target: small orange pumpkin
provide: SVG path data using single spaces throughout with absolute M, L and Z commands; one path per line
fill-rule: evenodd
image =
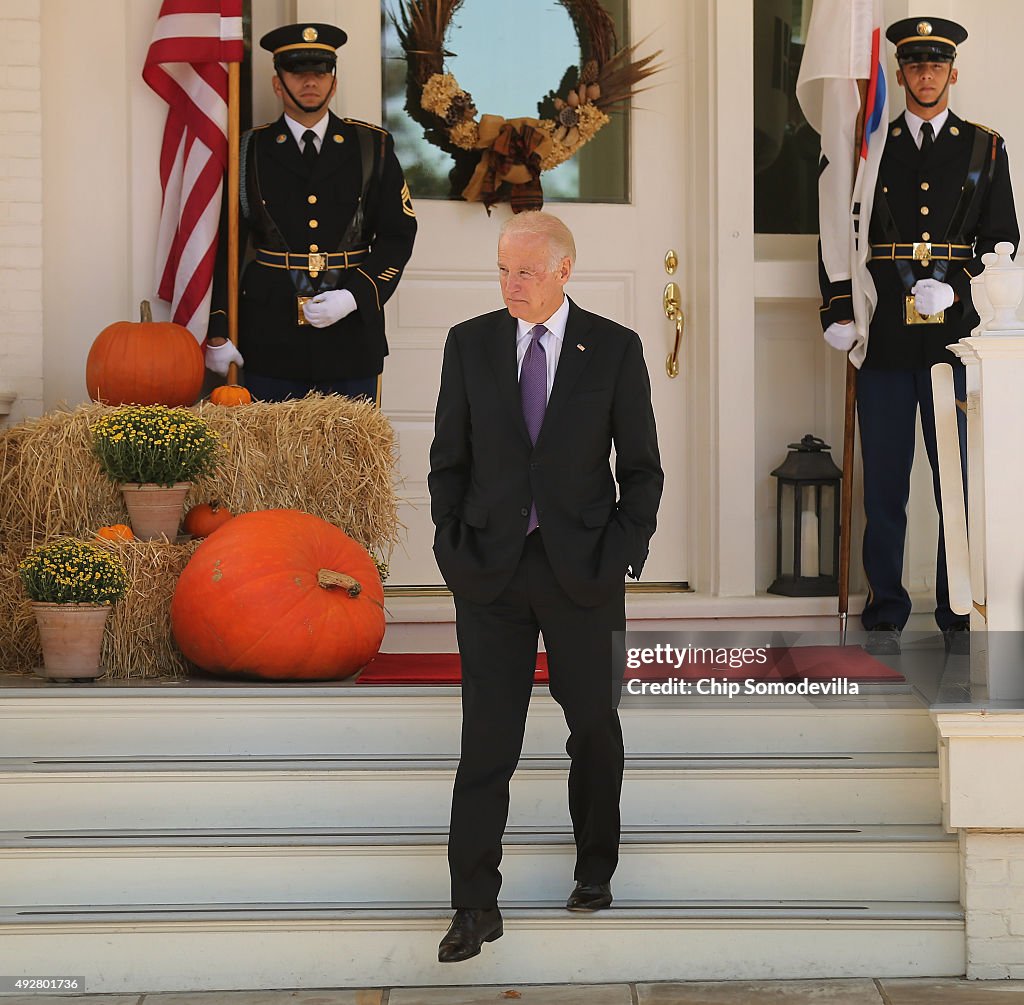
M 253 399 L 251 394 L 245 387 L 238 385 L 222 385 L 213 389 L 208 396 L 211 403 L 226 406 L 234 406 L 251 403 Z
M 101 540 L 118 541 L 130 541 L 135 540 L 135 536 L 132 530 L 128 525 L 120 524 L 114 524 L 101 527 L 96 531 L 96 537 Z
M 310 514 L 294 510 L 267 510 L 239 514 L 199 546 L 178 579 L 170 612 L 173 635 L 185 657 L 205 670 L 280 680 L 336 680 L 350 676 L 378 653 L 385 630 L 384 593 L 378 571 L 366 550 L 337 527 Z
M 208 536 L 233 517 L 232 512 L 218 501 L 207 503 L 199 504 L 189 509 L 183 521 L 183 531 L 197 538 L 204 538 Z
M 96 337 L 89 351 L 86 367 L 86 386 L 91 399 L 109 404 L 165 404 L 169 406 L 188 406 L 195 403 L 201 392 L 205 371 L 203 353 L 192 333 L 185 327 L 169 322 L 154 322 L 148 301 L 142 301 L 140 322 L 121 321 L 108 326 Z

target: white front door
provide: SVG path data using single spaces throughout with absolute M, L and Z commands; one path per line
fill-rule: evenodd
M 621 322 L 641 334 L 651 379 L 666 483 L 657 529 L 643 580 L 675 584 L 687 581 L 689 526 L 687 399 L 691 385 L 685 333 L 678 378 L 669 378 L 665 364 L 675 338 L 675 325 L 664 316 L 663 291 L 668 280 L 680 283 L 684 313 L 692 296 L 691 269 L 684 226 L 689 195 L 701 187 L 686 185 L 685 166 L 693 161 L 688 147 L 687 110 L 694 107 L 683 85 L 691 55 L 703 44 L 693 29 L 692 4 L 669 0 L 632 0 L 631 38 L 644 41 L 641 53 L 662 47 L 666 66 L 633 102 L 629 204 L 547 203 L 545 208 L 562 217 L 574 233 L 578 251 L 576 270 L 566 292 L 582 307 Z M 495 262 L 497 230 L 511 210 L 503 203 L 488 216 L 481 204 L 414 198 L 419 227 L 415 251 L 387 313 L 390 352 L 383 377 L 382 407 L 396 429 L 399 455 L 399 491 L 402 541 L 391 556 L 389 586 L 441 586 L 431 548 L 433 534 L 426 478 L 444 341 L 450 326 L 501 306 Z M 379 59 L 365 34 L 380 39 L 379 7 L 371 0 L 341 3 L 336 0 L 299 0 L 299 16 L 327 20 L 334 16 L 361 45 L 356 51 L 350 41 L 339 62 L 340 110 L 380 122 L 371 105 L 379 106 Z M 666 275 L 665 256 L 671 248 L 680 261 L 675 276 Z M 377 80 L 377 91 L 362 88 L 371 79 Z M 472 92 L 471 79 L 459 83 Z

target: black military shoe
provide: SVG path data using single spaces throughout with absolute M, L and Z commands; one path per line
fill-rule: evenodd
M 609 907 L 613 899 L 609 883 L 597 884 L 585 884 L 577 882 L 575 888 L 567 900 L 566 907 L 569 911 L 580 912 L 594 912 Z
M 479 955 L 483 942 L 492 942 L 503 936 L 503 925 L 500 912 L 496 907 L 491 909 L 457 909 L 448 931 L 439 944 L 438 958 L 439 962 L 458 962 Z
M 945 650 L 947 655 L 970 655 L 970 629 L 968 623 L 957 623 L 942 631 Z
M 873 656 L 888 656 L 901 654 L 901 645 L 900 641 L 901 629 L 893 623 L 884 622 L 867 629 L 867 637 L 863 644 L 864 651 Z

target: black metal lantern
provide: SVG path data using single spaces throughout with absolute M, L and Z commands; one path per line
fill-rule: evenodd
M 767 591 L 788 596 L 826 596 L 838 594 L 838 577 L 840 534 L 840 489 L 842 474 L 829 453 L 830 447 L 820 438 L 807 433 L 798 444 L 788 444 L 790 452 L 783 463 L 770 474 L 777 479 L 777 549 L 776 578 Z

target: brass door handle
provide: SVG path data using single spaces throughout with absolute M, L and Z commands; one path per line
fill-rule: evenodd
M 675 337 L 672 350 L 666 361 L 666 372 L 670 378 L 676 378 L 679 374 L 679 356 L 684 328 L 684 316 L 681 306 L 681 292 L 677 283 L 669 282 L 665 287 L 663 298 L 663 307 L 667 318 L 675 323 Z

